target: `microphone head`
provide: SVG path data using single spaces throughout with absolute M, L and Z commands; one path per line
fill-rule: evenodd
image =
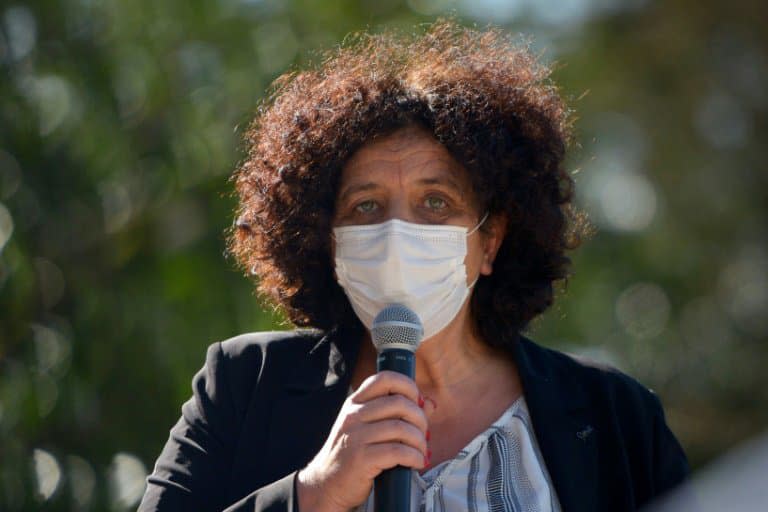
M 383 309 L 374 319 L 371 331 L 373 343 L 379 353 L 387 349 L 403 349 L 415 352 L 423 336 L 423 326 L 417 314 L 407 307 L 400 304 L 391 304 Z

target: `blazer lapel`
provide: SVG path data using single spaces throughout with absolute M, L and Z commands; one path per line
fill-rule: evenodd
M 560 503 L 564 512 L 597 510 L 598 475 L 597 458 L 597 438 L 600 434 L 590 414 L 586 394 L 582 386 L 570 376 L 559 370 L 560 365 L 553 353 L 520 336 L 513 350 L 537 440 Z
M 269 420 L 266 449 L 271 467 L 269 472 L 275 475 L 287 474 L 307 464 L 323 445 L 346 397 L 351 375 L 351 369 L 355 361 L 359 344 L 353 333 L 345 330 L 331 330 L 316 343 L 303 358 L 297 358 L 293 367 L 288 370 L 288 378 L 284 379 L 285 384 L 276 394 Z

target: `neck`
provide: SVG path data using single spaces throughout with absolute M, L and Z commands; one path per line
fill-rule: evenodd
M 416 384 L 423 395 L 435 401 L 440 415 L 452 416 L 459 411 L 465 411 L 467 402 L 479 405 L 486 401 L 491 402 L 502 400 L 511 389 L 517 392 L 516 380 L 517 372 L 514 364 L 509 356 L 491 347 L 478 336 L 472 326 L 468 312 L 462 311 L 463 315 L 459 315 L 448 327 L 430 339 L 423 341 L 416 353 Z
M 422 395 L 434 402 L 437 415 L 452 417 L 459 411 L 466 410 L 467 403 L 479 405 L 504 401 L 511 396 L 516 397 L 521 391 L 516 366 L 509 355 L 486 344 L 477 334 L 471 323 L 467 303 L 455 319 L 437 335 L 422 341 L 416 353 L 416 383 Z M 358 362 L 363 364 L 360 380 L 375 372 L 376 353 L 368 333 L 363 343 L 363 352 Z

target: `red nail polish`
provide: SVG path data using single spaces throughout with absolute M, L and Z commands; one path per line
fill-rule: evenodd
M 426 457 L 424 457 L 424 467 L 425 469 L 429 467 L 430 465 L 429 459 Z
M 428 460 L 431 459 L 432 452 L 428 448 L 427 453 L 427 458 Z
M 426 441 L 429 441 L 431 437 L 430 432 L 428 429 L 426 432 Z
M 418 400 L 418 404 L 420 408 L 423 408 L 425 401 L 424 403 L 424 398 L 420 395 L 419 394 Z

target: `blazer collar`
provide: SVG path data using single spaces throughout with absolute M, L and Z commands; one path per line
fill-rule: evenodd
M 362 331 L 353 327 L 335 327 L 325 332 L 318 330 L 307 330 L 308 334 L 316 340 L 306 354 L 306 359 L 298 362 L 292 369 L 289 376 L 285 381 L 285 389 L 291 392 L 301 394 L 331 388 L 344 381 L 348 384 L 358 353 Z

